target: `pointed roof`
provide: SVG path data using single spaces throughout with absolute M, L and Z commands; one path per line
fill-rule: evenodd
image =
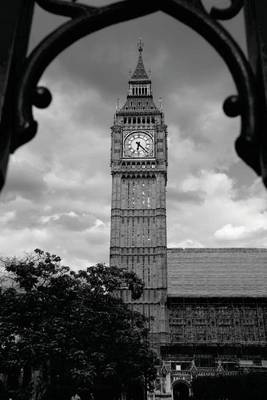
M 144 45 L 143 44 L 143 43 L 140 39 L 138 43 L 138 47 L 139 55 L 137 65 L 135 70 L 133 74 L 132 75 L 130 80 L 150 80 L 150 79 L 146 71 L 144 66 L 142 54 Z
M 167 250 L 168 286 L 168 296 L 173 297 L 266 297 L 267 289 L 267 249 L 265 248 L 172 248 Z
M 132 115 L 133 113 L 154 115 L 159 115 L 161 112 L 157 107 L 154 102 L 152 96 L 144 97 L 143 98 L 131 96 L 127 96 L 127 98 L 126 103 L 115 113 L 119 114 L 122 113 L 122 115 Z

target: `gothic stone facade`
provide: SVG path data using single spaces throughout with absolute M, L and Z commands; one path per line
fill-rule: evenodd
M 140 42 L 137 66 L 129 81 L 127 100 L 123 106 L 116 111 L 111 134 L 111 157 L 112 191 L 110 264 L 134 270 L 143 280 L 145 284 L 144 295 L 137 301 L 131 301 L 130 291 L 121 288 L 121 296 L 125 302 L 151 319 L 150 326 L 151 345 L 158 351 L 162 361 L 155 392 L 149 395 L 152 399 L 159 398 L 175 399 L 190 396 L 190 385 L 194 377 L 221 374 L 231 375 L 252 370 L 267 370 L 267 250 L 261 249 L 167 249 L 166 234 L 167 137 L 167 129 L 161 107 L 157 107 L 153 101 L 151 80 L 144 67 L 142 55 L 143 47 Z
M 141 300 L 131 303 L 129 290 L 122 290 L 122 298 L 137 310 L 152 318 L 150 328 L 152 341 L 158 345 L 166 341 L 167 261 L 166 232 L 166 192 L 167 170 L 167 133 L 163 113 L 155 106 L 152 95 L 151 81 L 144 68 L 142 57 L 142 45 L 139 49 L 139 57 L 136 69 L 129 82 L 127 100 L 124 106 L 116 112 L 112 129 L 111 161 L 112 183 L 111 237 L 110 250 L 110 264 L 127 268 L 136 272 L 143 280 L 145 284 L 144 293 Z

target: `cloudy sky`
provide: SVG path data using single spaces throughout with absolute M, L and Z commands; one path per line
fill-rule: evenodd
M 153 92 L 155 101 L 162 97 L 169 137 L 169 162 L 167 196 L 168 247 L 267 247 L 267 194 L 260 180 L 236 155 L 233 144 L 240 128 L 239 118 L 229 119 L 222 113 L 222 102 L 227 96 L 235 93 L 235 88 L 230 75 L 223 62 L 211 47 L 190 29 L 161 13 L 157 13 L 150 16 L 111 27 L 83 39 L 61 54 L 46 71 L 41 82 L 50 88 L 53 94 L 53 102 L 47 110 L 35 110 L 35 116 L 39 123 L 39 130 L 36 138 L 13 154 L 10 164 L 7 183 L 0 199 L 0 255 L 20 255 L 37 247 L 61 255 L 65 262 L 75 268 L 99 262 L 108 262 L 109 243 L 111 179 L 109 163 L 110 151 L 110 133 L 117 97 L 122 105 L 126 97 L 129 70 L 135 68 L 137 60 L 137 41 L 141 36 L 145 44 L 144 61 L 147 69 L 152 71 Z M 50 15 L 36 7 L 31 42 L 31 49 L 50 31 L 64 20 Z M 227 27 L 245 49 L 242 15 L 227 23 Z M 228 0 L 206 1 L 207 5 L 228 5 Z M 90 5 L 101 5 L 110 1 L 89 1 Z

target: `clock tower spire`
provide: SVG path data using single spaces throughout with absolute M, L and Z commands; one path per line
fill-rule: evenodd
M 138 301 L 132 301 L 129 290 L 121 289 L 121 295 L 124 301 L 128 303 L 135 309 L 152 318 L 150 324 L 151 339 L 157 347 L 166 340 L 167 334 L 166 304 L 167 286 L 166 212 L 167 155 L 167 131 L 162 110 L 157 108 L 153 100 L 151 80 L 145 69 L 143 59 L 143 42 L 138 41 L 138 60 L 137 65 L 128 83 L 128 92 L 125 104 L 120 108 L 116 110 L 111 135 L 111 164 L 112 186 L 111 228 L 110 251 L 110 265 L 125 268 L 133 271 L 144 281 L 145 287 L 143 295 Z

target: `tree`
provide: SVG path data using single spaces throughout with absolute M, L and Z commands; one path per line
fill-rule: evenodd
M 115 293 L 123 284 L 130 288 L 134 299 L 140 297 L 143 289 L 143 283 L 134 273 L 101 264 L 76 272 L 61 264 L 61 260 L 58 256 L 36 249 L 33 254 L 28 255 L 22 259 L 13 258 L 4 260 L 4 268 L 9 274 L 9 278 L 15 282 L 15 286 L 0 290 L 0 372 L 7 373 L 9 377 L 12 395 L 18 399 L 67 399 L 76 392 L 84 399 L 101 398 L 107 393 L 109 399 L 116 398 L 120 392 L 144 381 L 151 383 L 155 376 L 155 354 L 149 349 L 147 321 L 141 314 L 130 310 Z M 20 376 L 23 371 L 19 388 L 15 378 Z

